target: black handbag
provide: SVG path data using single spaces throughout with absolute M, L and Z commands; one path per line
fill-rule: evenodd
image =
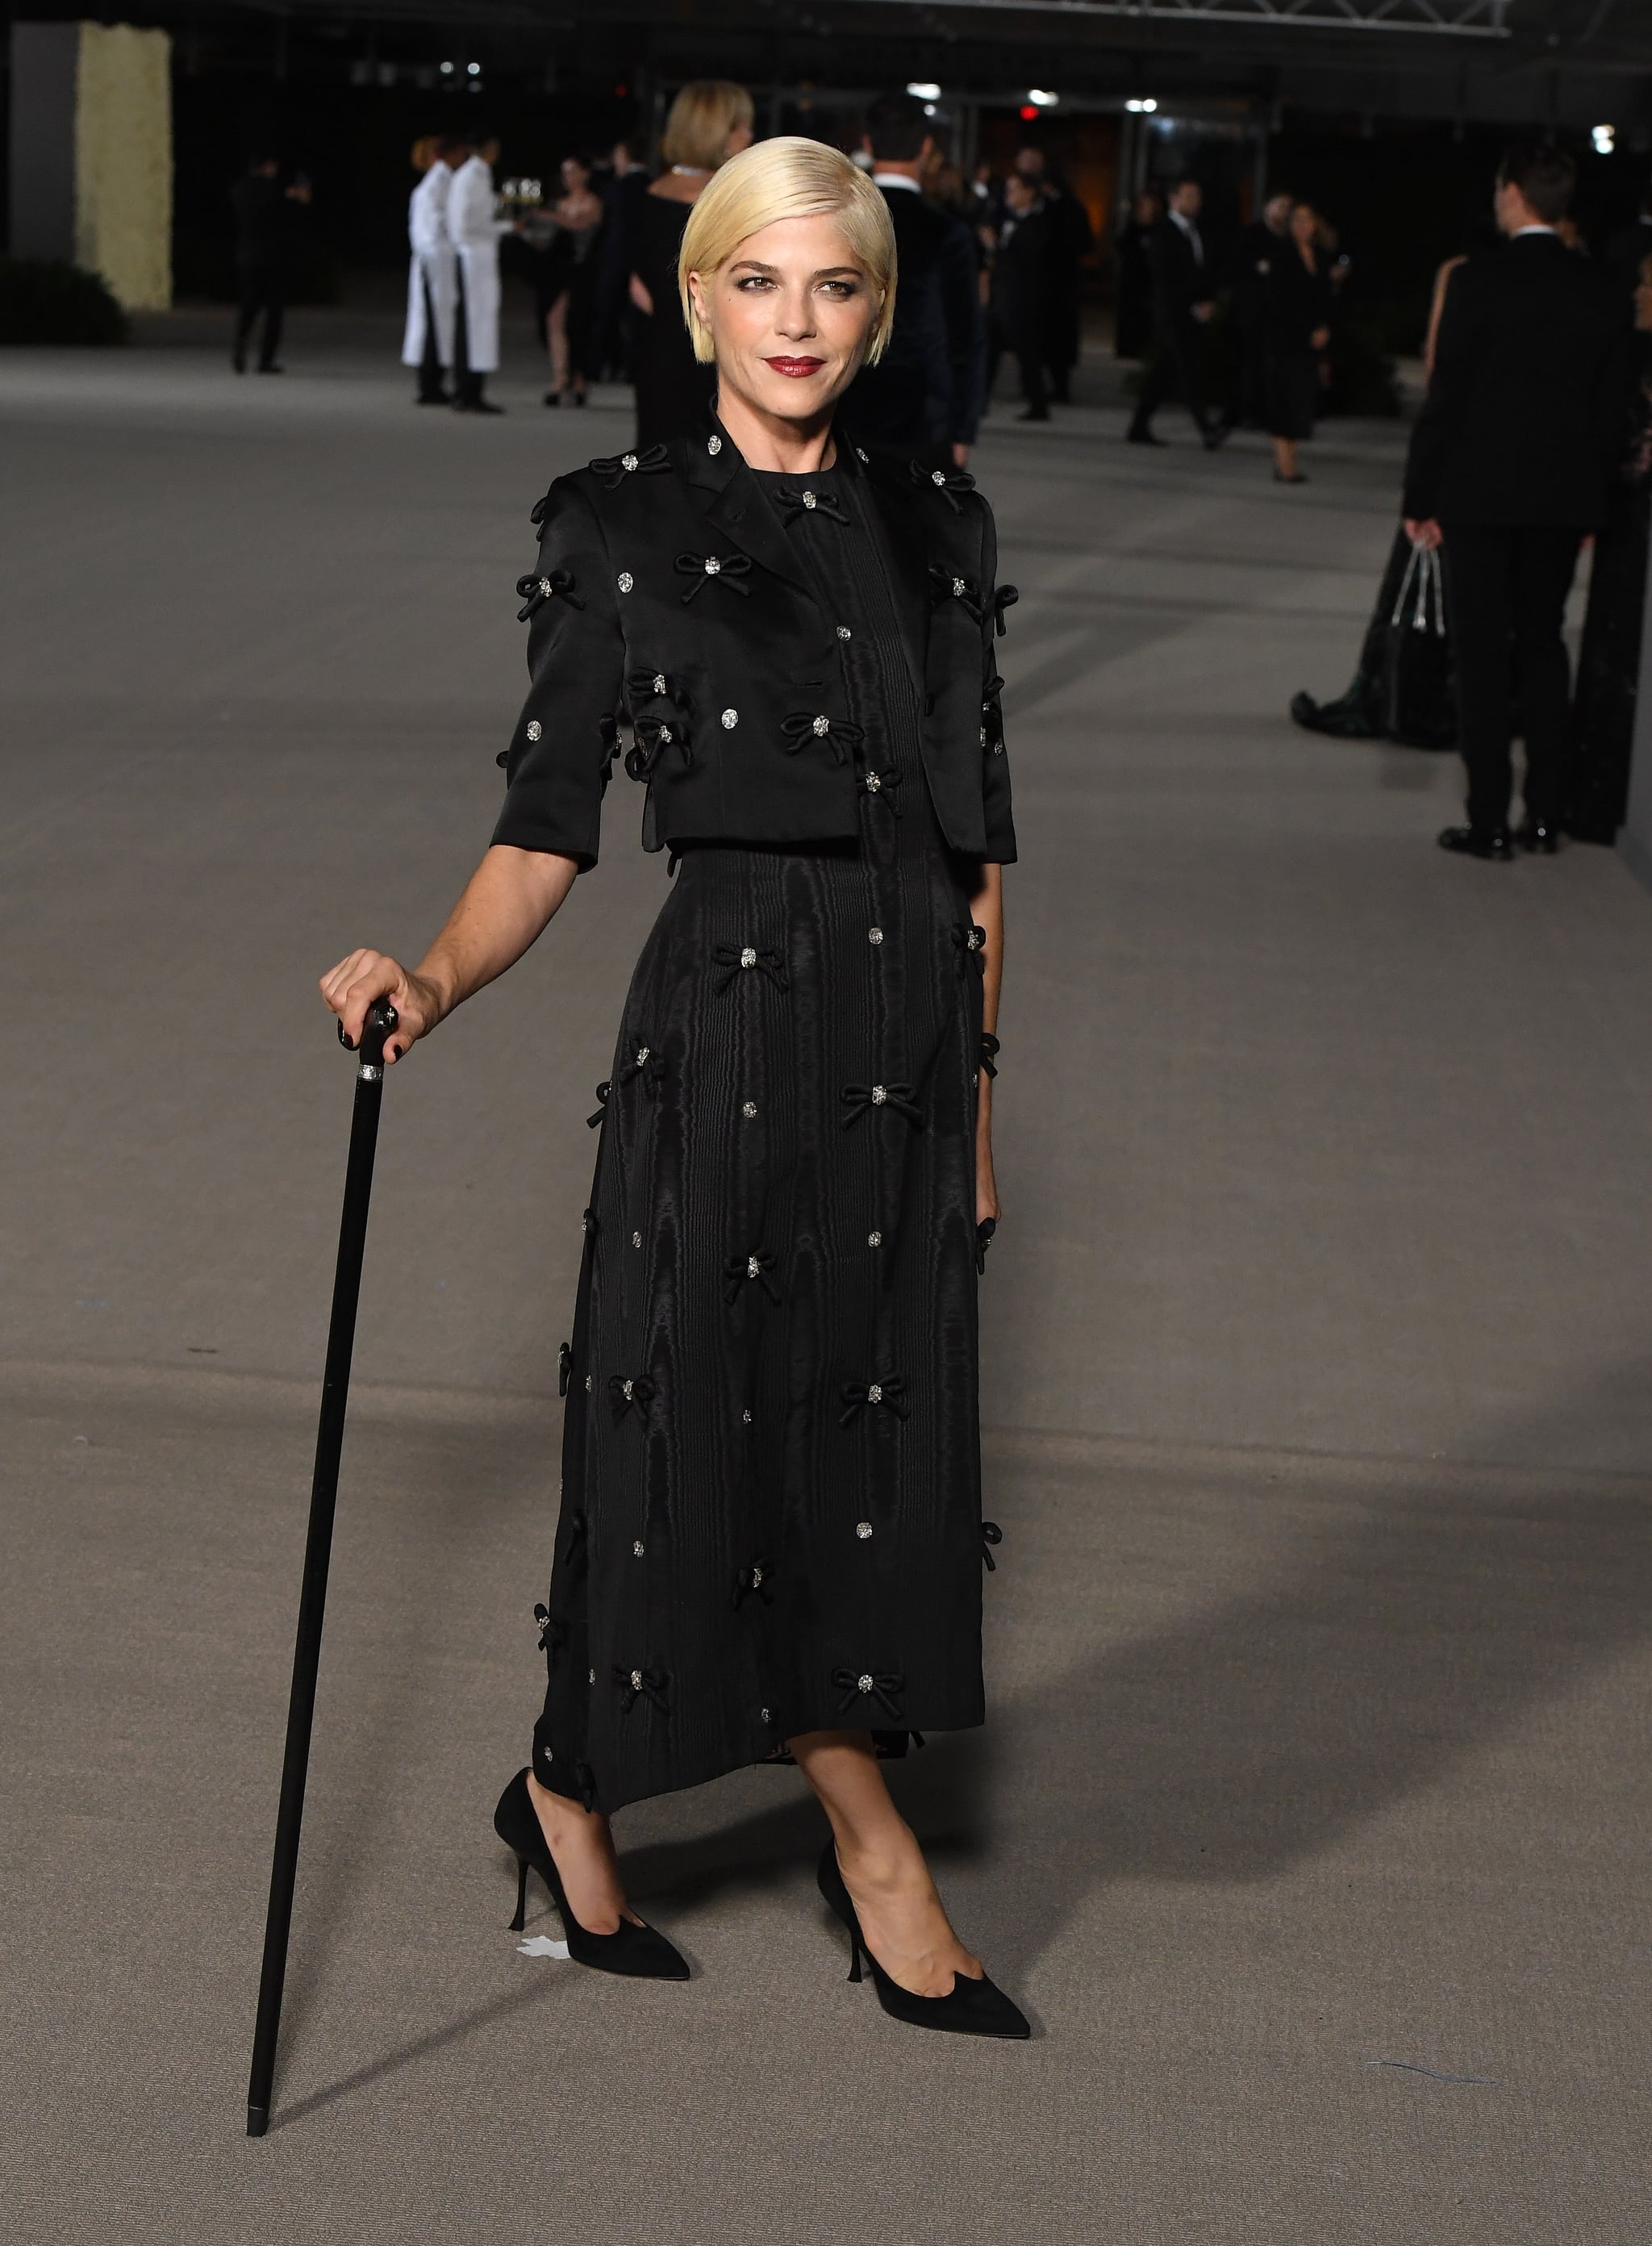
M 1397 744 L 1428 750 L 1449 749 L 1457 742 L 1458 726 L 1445 597 L 1444 574 L 1438 549 L 1414 543 L 1389 624 L 1382 673 L 1383 731 Z

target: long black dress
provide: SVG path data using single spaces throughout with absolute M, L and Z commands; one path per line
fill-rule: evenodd
M 1652 507 L 1652 336 L 1638 331 L 1634 339 L 1636 378 L 1622 463 L 1594 550 L 1587 604 L 1571 717 L 1565 826 L 1579 840 L 1611 845 L 1627 812 L 1639 679 Z
M 842 743 L 860 777 L 860 843 L 811 848 L 690 846 L 635 973 L 604 1101 L 569 1366 L 561 1519 L 544 1630 L 549 1685 L 533 1764 L 541 1783 L 605 1810 L 778 1756 L 792 1733 L 864 1726 L 897 1752 L 911 1733 L 982 1720 L 980 1618 L 982 1542 L 978 1462 L 974 1133 L 981 1046 L 982 956 L 968 901 L 978 868 L 948 851 L 932 809 L 919 749 L 920 693 L 904 650 L 865 480 L 833 472 L 758 480 L 838 624 L 850 712 Z
M 649 315 L 639 315 L 635 331 L 633 358 L 638 451 L 674 438 L 697 435 L 709 417 L 715 385 L 713 369 L 696 360 L 682 314 L 677 277 L 677 261 L 691 205 L 645 192 L 634 205 L 631 249 L 633 270 L 647 288 L 653 309 Z

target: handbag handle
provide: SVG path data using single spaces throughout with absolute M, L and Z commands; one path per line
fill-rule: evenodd
M 1402 623 L 1413 580 L 1424 561 L 1427 549 L 1418 541 L 1414 541 L 1390 619 L 1391 625 L 1397 628 Z

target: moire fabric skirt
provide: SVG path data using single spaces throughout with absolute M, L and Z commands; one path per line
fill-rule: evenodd
M 866 793 L 859 851 L 689 850 L 635 972 L 606 1093 L 568 1376 L 561 1507 L 548 1605 L 540 1611 L 549 1680 L 533 1764 L 542 1781 L 607 1810 L 777 1756 L 789 1735 L 831 1726 L 867 1727 L 889 1741 L 982 1720 L 974 1130 L 981 1048 L 981 960 L 963 871 L 945 852 L 914 768 L 897 813 L 888 788 Z

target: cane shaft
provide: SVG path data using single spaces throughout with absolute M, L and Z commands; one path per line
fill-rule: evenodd
M 382 1094 L 382 1048 L 394 1013 L 384 1025 L 373 1022 L 364 1033 L 357 1080 L 310 1500 L 248 2103 L 248 2134 L 260 2137 L 267 2131 L 289 1944 L 340 1467 Z

